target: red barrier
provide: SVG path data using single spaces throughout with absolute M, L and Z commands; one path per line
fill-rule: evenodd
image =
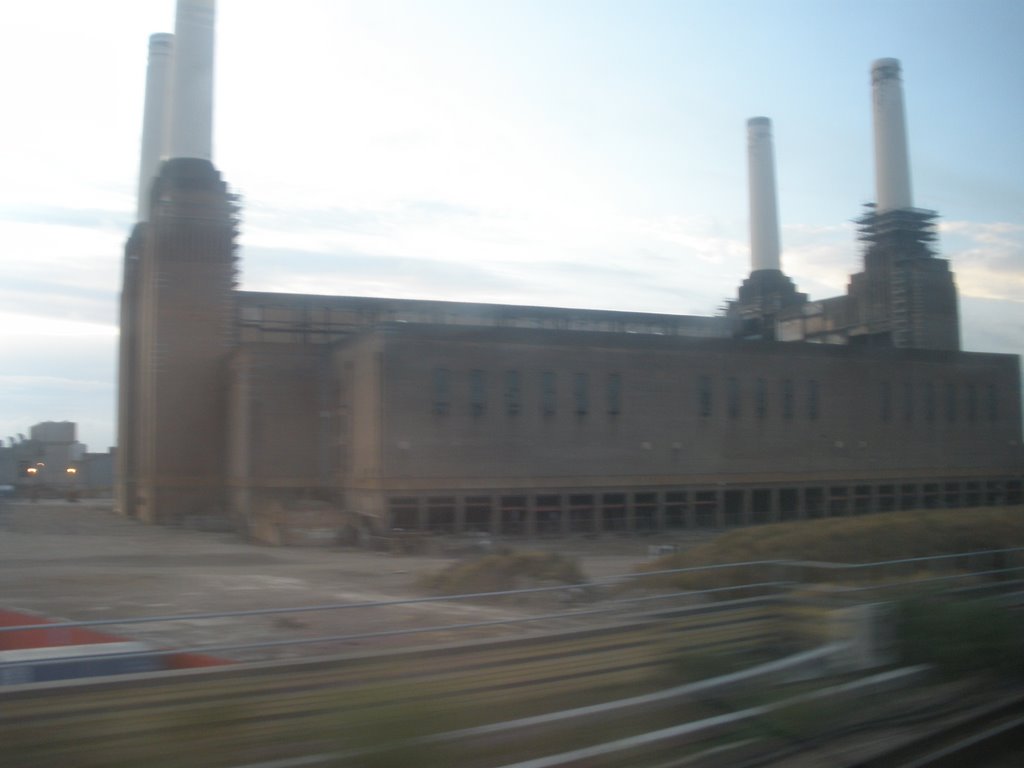
M 0 651 L 48 647 L 86 645 L 99 643 L 120 642 L 131 639 L 97 631 L 87 627 L 49 627 L 45 625 L 57 623 L 52 620 L 40 615 L 0 609 L 0 627 L 35 625 L 41 626 L 0 633 Z M 233 663 L 228 660 L 203 654 L 189 653 L 176 653 L 165 657 L 164 665 L 166 669 L 182 669 L 222 665 Z

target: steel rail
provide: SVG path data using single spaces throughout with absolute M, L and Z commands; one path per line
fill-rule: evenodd
M 563 766 L 582 765 L 581 760 L 598 759 L 640 748 L 676 743 L 706 733 L 712 733 L 723 727 L 738 725 L 763 717 L 770 713 L 790 706 L 824 700 L 831 696 L 855 694 L 865 690 L 873 691 L 901 684 L 908 679 L 916 679 L 926 672 L 926 666 L 916 666 L 882 672 L 825 689 L 795 696 L 776 702 L 682 724 L 559 754 L 504 765 L 499 768 L 559 768 Z
M 232 668 L 220 668 L 211 673 L 215 681 L 224 669 L 230 677 L 226 688 L 189 685 L 190 682 L 201 682 L 205 674 L 186 680 L 169 675 L 151 682 L 161 685 L 152 690 L 142 689 L 143 695 L 140 700 L 132 694 L 138 688 L 127 680 L 103 698 L 93 695 L 93 685 L 52 686 L 45 693 L 32 685 L 21 686 L 7 702 L 7 716 L 0 721 L 1 726 L 35 729 L 41 736 L 48 731 L 65 736 L 51 747 L 54 756 L 62 755 L 61 748 L 77 750 L 76 754 L 84 755 L 97 746 L 91 740 L 101 739 L 106 750 L 120 742 L 121 736 L 109 742 L 103 730 L 97 731 L 93 723 L 100 723 L 105 728 L 114 722 L 119 733 L 129 734 L 134 743 L 152 737 L 158 745 L 168 736 L 167 728 L 174 725 L 182 713 L 200 709 L 218 713 L 216 720 L 230 733 L 236 718 L 260 717 L 260 730 L 265 732 L 268 727 L 286 739 L 295 717 L 306 718 L 338 717 L 337 702 L 330 695 L 326 699 L 305 693 L 313 688 L 326 692 L 350 689 L 344 681 L 347 671 L 343 670 L 343 680 L 314 671 L 306 675 L 296 690 L 296 696 L 282 700 L 276 686 L 296 684 L 295 675 L 290 671 L 311 663 L 307 662 L 259 665 L 251 668 L 255 676 L 232 674 Z M 485 693 L 485 699 L 507 700 L 510 680 L 529 684 L 529 692 L 522 702 L 532 702 L 523 712 L 535 712 L 553 700 L 551 695 L 562 696 L 559 675 L 572 666 L 573 653 L 566 657 L 566 647 L 557 655 L 550 654 L 547 642 L 538 646 L 547 668 L 539 678 L 537 670 L 530 666 L 508 678 L 502 660 L 486 668 L 503 674 L 496 679 L 490 674 L 480 677 L 475 664 L 452 677 L 452 670 L 445 671 L 424 690 L 420 684 L 403 685 L 386 698 L 378 703 L 390 706 L 406 703 L 410 693 L 435 706 L 444 701 L 458 702 L 463 706 Z M 635 652 L 615 639 L 611 644 L 596 642 L 591 630 L 582 633 L 585 644 L 579 653 L 584 665 L 579 669 L 601 681 L 615 677 L 618 665 L 636 662 Z M 625 625 L 631 632 L 657 630 L 651 637 L 663 650 L 679 651 L 678 643 L 670 642 L 673 622 L 645 622 L 641 626 Z M 729 618 L 735 612 L 727 603 L 694 607 L 704 609 L 712 608 Z M 467 644 L 453 658 L 463 663 L 471 658 L 472 646 Z M 392 653 L 379 654 L 385 661 L 377 671 L 397 672 L 394 665 L 388 661 Z M 19 701 L 34 701 L 32 708 L 12 719 Z M 723 630 L 733 635 L 738 631 L 731 619 Z M 595 684 L 584 681 L 583 685 L 572 683 L 581 693 Z M 365 706 L 358 697 L 351 705 L 354 712 Z M 516 643 L 506 641 L 500 645 L 507 649 L 518 647 Z M 433 665 L 428 664 L 422 673 L 434 675 Z M 609 665 L 614 660 L 605 649 L 618 653 L 619 660 Z M 741 610 L 746 611 L 754 599 L 746 599 Z M 113 705 L 118 702 L 125 708 L 122 716 Z M 104 691 L 106 681 L 100 679 L 98 687 Z M 374 676 L 368 684 L 375 685 L 379 682 Z M 247 714 L 246 706 L 252 706 L 252 714 Z M 235 711 L 236 701 L 244 706 Z M 246 727 L 243 720 L 238 723 L 239 727 Z M 566 701 L 577 697 L 571 694 Z M 351 668 L 362 668 L 358 663 Z
M 1011 754 L 1005 747 L 1000 747 L 999 742 L 1013 738 L 1016 748 L 1012 754 L 1020 757 L 1020 733 L 1024 733 L 1024 716 L 1018 716 L 1005 722 L 987 725 L 980 731 L 912 762 L 905 763 L 899 768 L 945 768 L 954 766 L 977 765 L 974 760 L 994 747 L 1002 753 Z
M 1024 738 L 1021 734 L 1024 730 L 1024 696 L 1018 693 L 989 705 L 973 709 L 958 721 L 944 726 L 939 732 L 929 732 L 885 752 L 852 763 L 848 768 L 949 768 L 953 766 L 976 765 L 964 760 L 974 753 L 983 751 L 992 741 L 1015 736 L 1018 742 Z
M 862 563 L 834 563 L 814 561 L 779 560 L 757 560 L 620 574 L 588 582 L 564 585 L 448 595 L 438 595 L 390 600 L 338 603 L 233 611 L 206 612 L 112 619 L 100 619 L 6 626 L 0 628 L 0 633 L 32 629 L 59 629 L 92 626 L 124 625 L 154 622 L 189 621 L 344 610 L 504 597 L 533 594 L 594 589 L 631 580 L 640 580 L 655 576 L 674 575 L 753 567 L 775 567 L 835 570 L 859 570 L 906 564 L 931 562 L 1009 553 L 1024 553 L 1024 547 L 1016 547 Z M 731 586 L 663 595 L 666 599 L 673 596 L 710 594 L 717 591 L 736 590 L 753 585 Z M 959 574 L 951 577 L 936 577 L 937 580 L 1024 570 L 1023 566 Z M 786 585 L 795 583 L 792 579 L 770 582 L 766 584 Z M 638 601 L 646 598 L 628 598 L 616 602 Z M 929 580 L 916 580 L 916 583 L 925 583 Z
M 540 614 L 531 616 L 488 620 L 402 629 L 393 629 L 353 634 L 327 635 L 305 638 L 295 638 L 244 643 L 217 644 L 171 649 L 161 649 L 113 654 L 77 655 L 76 661 L 164 657 L 186 654 L 214 655 L 219 653 L 260 650 L 283 647 L 361 641 L 365 640 L 502 626 L 519 625 L 538 622 L 612 614 L 624 605 L 637 604 L 680 597 L 690 597 L 764 587 L 786 586 L 786 582 L 765 582 L 689 592 L 676 593 L 610 601 L 600 608 Z M 81 626 L 95 626 L 93 621 L 56 624 L 27 625 L 5 628 L 11 630 L 59 629 Z M 106 624 L 136 624 L 150 622 L 181 620 L 172 618 L 158 618 L 154 617 L 122 621 L 102 620 Z M 724 608 L 750 600 L 771 599 L 771 594 L 715 603 Z M 42 666 L 66 663 L 66 659 L 41 659 L 32 663 Z M 24 665 L 22 661 L 0 662 L 0 669 Z M 407 600 L 388 603 L 373 603 L 374 607 L 406 604 Z M 300 609 L 288 609 L 289 614 Z M 686 606 L 697 609 L 702 606 Z
M 438 743 L 457 742 L 467 739 L 500 735 L 579 720 L 589 720 L 620 716 L 627 711 L 674 704 L 712 692 L 730 689 L 736 686 L 774 678 L 793 673 L 805 667 L 822 664 L 847 651 L 847 643 L 835 642 L 728 674 L 671 687 L 646 694 L 501 722 L 435 734 L 410 740 L 407 745 L 424 745 Z M 322 765 L 355 756 L 355 753 L 325 753 L 233 766 L 231 768 L 290 768 L 309 765 Z
M 254 617 L 358 609 L 378 609 L 398 606 L 450 602 L 477 599 L 492 599 L 541 593 L 587 591 L 613 584 L 654 576 L 675 575 L 751 567 L 818 568 L 829 570 L 853 570 L 984 557 L 1012 553 L 1024 553 L 1023 547 L 966 552 L 855 564 L 776 560 L 750 561 L 615 575 L 601 580 L 576 584 L 459 594 L 348 603 L 120 618 L 15 625 L 0 627 L 0 634 L 19 631 L 37 631 L 54 632 L 74 628 L 130 625 Z M 114 654 L 80 655 L 79 661 L 164 657 L 180 654 L 212 654 L 266 650 L 276 648 L 360 641 L 422 634 L 515 625 L 607 614 L 629 605 L 683 598 L 697 598 L 742 590 L 791 588 L 801 582 L 780 580 L 605 600 L 600 608 L 570 610 L 522 617 L 486 620 L 408 629 L 389 629 L 366 633 L 329 635 L 307 638 L 293 638 L 244 643 L 230 643 Z M 1023 565 L 913 580 L 914 586 L 1024 571 Z M 905 587 L 907 582 L 844 587 L 842 592 L 849 594 Z M 62 658 L 36 661 L 43 666 L 64 663 Z M 21 665 L 21 661 L 0 662 L 0 670 Z
M 107 619 L 99 619 L 5 626 L 0 627 L 0 633 L 41 629 L 62 629 L 97 626 L 129 625 L 136 624 L 264 616 L 365 608 L 382 608 L 407 605 L 514 596 L 547 592 L 581 590 L 603 586 L 605 582 L 587 582 L 578 584 L 499 591 L 388 600 L 244 610 Z M 783 581 L 771 581 L 678 592 L 602 601 L 608 605 L 620 605 L 690 596 L 699 596 L 764 586 L 790 586 L 793 582 Z M 619 578 L 629 578 L 636 575 L 628 574 Z M 574 612 L 566 612 L 567 617 Z

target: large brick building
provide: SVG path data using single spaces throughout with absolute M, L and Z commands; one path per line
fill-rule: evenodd
M 191 516 L 221 516 L 244 528 L 264 509 L 309 500 L 378 528 L 488 531 L 498 534 L 648 530 L 931 507 L 1022 502 L 1020 375 L 1017 356 L 960 352 L 956 291 L 948 264 L 933 253 L 934 214 L 911 206 L 908 183 L 880 172 L 879 203 L 861 219 L 864 265 L 844 296 L 810 303 L 779 267 L 768 122 L 758 117 L 750 123 L 753 270 L 725 315 L 706 317 L 443 302 L 245 292 L 235 289 L 235 204 L 204 150 L 164 161 L 126 249 L 122 315 L 119 429 L 119 504 L 124 513 L 163 523 Z M 875 65 L 876 123 L 884 121 L 899 64 L 885 59 Z M 899 153 L 878 137 L 890 164 L 900 165 Z
M 331 341 L 296 322 L 291 341 L 243 342 L 232 352 L 226 483 L 229 505 L 240 515 L 259 498 L 306 493 L 335 501 L 394 527 L 460 530 L 576 532 L 725 524 L 906 508 L 1021 502 L 1018 360 L 1012 356 L 945 351 L 706 338 L 636 332 L 379 321 L 358 327 Z M 291 305 L 345 315 L 346 298 L 281 297 Z M 240 294 L 242 313 L 258 298 L 263 312 L 273 312 L 273 296 Z M 596 324 L 616 314 L 594 312 Z

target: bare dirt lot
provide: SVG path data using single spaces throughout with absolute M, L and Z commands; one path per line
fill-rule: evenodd
M 49 618 L 83 621 L 395 600 L 426 596 L 417 579 L 457 560 L 452 556 L 399 555 L 342 548 L 273 548 L 243 541 L 239 536 L 147 525 L 115 515 L 108 501 L 9 503 L 0 510 L 0 607 L 39 613 Z M 391 630 L 487 621 L 524 616 L 553 609 L 551 603 L 509 598 L 498 602 L 416 603 L 396 606 L 254 616 L 249 618 L 184 619 L 104 628 L 114 633 L 165 647 L 186 648 L 364 634 Z M 518 549 L 555 550 L 576 558 L 590 580 L 625 573 L 648 558 L 651 544 L 673 543 L 685 547 L 712 535 L 694 534 L 684 538 L 618 537 L 502 541 Z M 281 658 L 340 650 L 377 647 L 398 641 L 393 638 L 352 638 L 331 644 L 289 645 L 250 652 L 224 651 L 224 655 L 240 658 Z M 474 630 L 476 636 L 514 631 L 505 626 Z M 463 636 L 464 632 L 433 633 L 431 642 Z

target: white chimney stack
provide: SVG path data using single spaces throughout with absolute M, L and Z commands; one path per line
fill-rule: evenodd
M 149 37 L 149 53 L 146 82 L 137 204 L 137 221 L 148 221 L 150 197 L 153 181 L 158 172 L 165 144 L 165 132 L 167 117 L 165 108 L 168 101 L 168 83 L 173 45 L 173 34 L 159 33 Z
M 883 58 L 873 62 L 871 70 L 872 80 L 876 181 L 876 205 L 879 212 L 912 208 L 912 200 L 900 63 L 897 59 Z
M 168 158 L 197 158 L 212 160 L 212 132 L 215 0 L 178 0 L 176 12 L 175 38 L 170 91 L 167 145 L 164 155 Z
M 753 117 L 747 121 L 751 259 L 752 271 L 765 270 L 780 270 L 780 244 L 773 148 L 770 119 L 766 117 Z

